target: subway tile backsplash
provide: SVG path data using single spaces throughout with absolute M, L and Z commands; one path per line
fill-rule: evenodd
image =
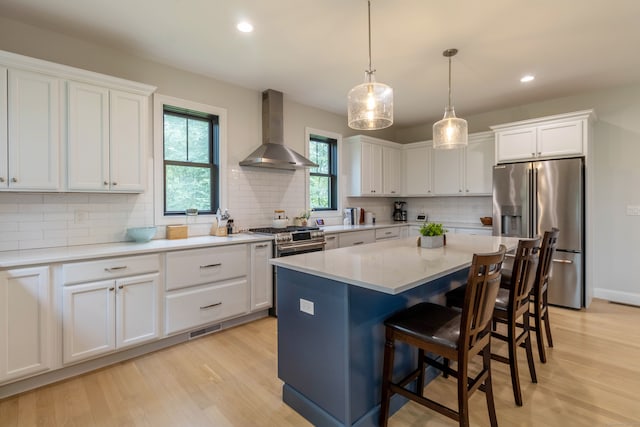
M 151 190 L 143 194 L 55 193 L 22 193 L 0 192 L 0 251 L 118 242 L 126 240 L 126 227 L 153 225 L 154 221 L 154 198 Z M 246 228 L 270 225 L 275 209 L 284 209 L 291 222 L 304 209 L 307 196 L 305 174 L 303 170 L 291 171 L 235 167 L 228 169 L 228 205 L 222 208 L 228 208 L 237 227 Z M 391 222 L 394 200 L 407 200 L 408 220 L 415 220 L 417 213 L 427 213 L 430 220 L 479 223 L 479 217 L 491 215 L 492 206 L 490 197 L 378 198 L 348 197 L 342 202 L 345 207 L 361 207 L 375 213 L 377 222 Z M 209 234 L 210 223 L 199 223 L 189 225 L 189 236 Z M 165 228 L 160 226 L 156 238 L 164 238 Z M 342 219 L 330 218 L 327 224 L 340 224 Z

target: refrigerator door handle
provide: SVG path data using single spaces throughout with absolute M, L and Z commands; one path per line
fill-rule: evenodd
M 573 262 L 572 260 L 560 259 L 552 259 L 552 262 L 566 264 L 573 264 Z

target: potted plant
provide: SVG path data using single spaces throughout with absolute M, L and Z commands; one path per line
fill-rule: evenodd
M 309 210 L 301 212 L 296 218 L 295 216 L 294 221 L 295 225 L 300 226 L 307 226 L 308 222 L 308 220 L 310 217 L 310 211 L 307 211 Z
M 433 248 L 442 247 L 444 244 L 444 234 L 446 231 L 441 223 L 437 223 L 425 222 L 420 229 L 421 239 L 421 246 L 427 248 Z

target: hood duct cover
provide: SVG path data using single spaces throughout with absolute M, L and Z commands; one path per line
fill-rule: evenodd
M 250 166 L 292 170 L 302 168 L 318 167 L 319 166 L 290 148 L 284 145 L 283 130 L 283 93 L 270 89 L 263 92 L 262 97 L 262 134 L 263 140 L 262 145 L 249 155 L 249 156 L 239 163 L 242 166 Z

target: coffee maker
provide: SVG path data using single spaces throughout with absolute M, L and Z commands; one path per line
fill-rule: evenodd
M 406 221 L 407 219 L 407 211 L 403 209 L 406 204 L 406 202 L 402 201 L 395 201 L 394 204 L 394 209 L 393 214 L 392 216 L 394 221 Z

